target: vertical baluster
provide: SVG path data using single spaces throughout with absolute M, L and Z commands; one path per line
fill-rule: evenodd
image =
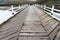
M 20 10 L 20 6 L 19 4 L 19 8 Z
M 51 14 L 52 16 L 54 12 L 54 5 L 52 5 Z
M 44 5 L 44 9 L 46 9 L 46 5 Z
M 14 14 L 13 4 L 12 6 L 11 4 L 12 14 Z
M 43 8 L 42 4 L 41 3 L 41 8 Z

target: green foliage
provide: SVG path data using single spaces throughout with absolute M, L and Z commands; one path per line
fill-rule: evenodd
M 53 4 L 60 4 L 60 0 L 37 0 L 38 3 L 46 3 L 46 4 L 51 2 Z

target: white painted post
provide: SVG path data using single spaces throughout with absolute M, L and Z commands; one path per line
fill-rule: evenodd
M 11 8 L 13 12 L 13 5 L 11 5 Z
M 40 5 L 39 5 L 40 7 L 42 6 Z
M 12 13 L 13 14 L 14 14 L 14 10 L 13 5 L 11 5 Z
M 46 9 L 46 5 L 44 5 L 44 9 Z
M 29 6 L 28 3 L 27 6 Z
M 43 7 L 41 3 L 41 9 Z
M 52 5 L 51 13 L 54 13 L 54 5 Z
M 24 7 L 22 4 L 22 9 Z
M 23 7 L 24 9 L 24 5 L 23 3 Z
M 19 4 L 19 8 L 20 10 L 20 6 Z

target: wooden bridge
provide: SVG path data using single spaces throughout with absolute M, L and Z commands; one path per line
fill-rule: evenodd
M 59 21 L 50 15 L 48 14 L 42 9 L 36 6 L 32 5 L 33 6 L 29 6 L 22 9 L 22 12 L 21 10 L 17 10 L 21 12 L 19 12 L 12 17 L 2 24 L 0 26 L 1 27 L 0 30 L 0 40 L 60 40 L 60 34 L 59 29 L 60 31 L 60 24 L 59 26 L 60 22 Z

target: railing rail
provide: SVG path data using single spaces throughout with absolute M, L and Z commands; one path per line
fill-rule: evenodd
M 41 7 L 39 8 L 46 10 L 43 12 L 45 12 L 51 16 L 59 21 L 60 21 L 60 10 L 59 9 L 55 9 L 55 5 L 52 5 L 52 7 L 48 7 L 45 5 L 41 5 L 43 4 L 39 5 L 36 5 L 39 7 Z
M 27 6 L 29 5 L 26 5 L 22 6 L 24 5 L 20 6 L 20 5 L 17 7 L 13 7 L 15 6 L 11 5 L 11 8 L 7 10 L 2 11 L 0 14 L 1 15 L 0 18 L 0 25 L 6 21 L 10 18 L 14 16 L 14 15 L 18 13 Z M 4 14 L 4 15 L 3 16 L 3 14 Z

